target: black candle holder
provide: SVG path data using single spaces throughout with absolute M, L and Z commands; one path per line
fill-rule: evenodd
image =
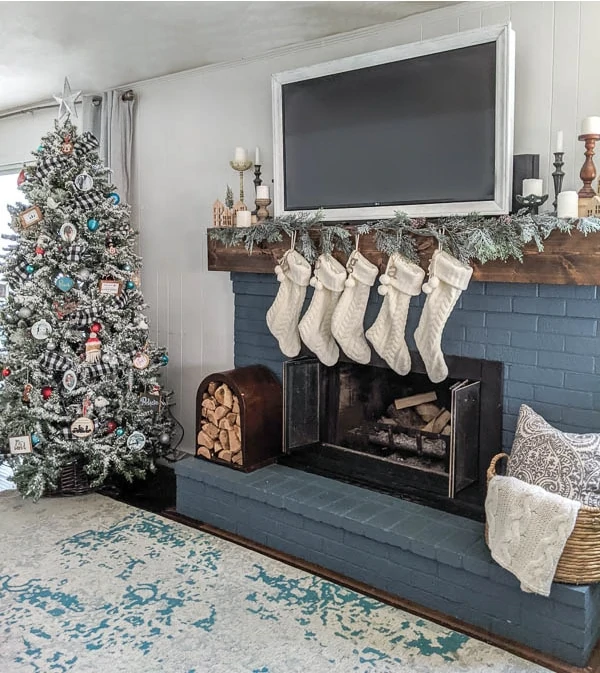
M 262 185 L 261 172 L 261 164 L 254 164 L 254 173 L 255 177 L 253 181 L 255 188 L 255 194 L 256 196 L 257 187 Z M 256 218 L 258 217 L 258 212 L 259 208 L 258 206 L 252 211 L 252 215 Z
M 555 152 L 554 154 L 555 160 L 553 164 L 556 170 L 552 174 L 554 186 L 555 198 L 553 204 L 554 212 L 557 213 L 557 199 L 558 195 L 562 190 L 562 186 L 565 173 L 561 170 L 564 164 L 563 160 L 564 152 Z
M 516 195 L 515 198 L 519 204 L 528 210 L 529 214 L 537 215 L 539 206 L 546 202 L 548 198 L 548 194 L 542 196 L 532 195 L 524 196 L 520 195 Z

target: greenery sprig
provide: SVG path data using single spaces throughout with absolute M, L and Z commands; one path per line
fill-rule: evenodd
M 329 224 L 322 222 L 322 213 L 289 215 L 246 228 L 211 228 L 208 236 L 228 246 L 244 245 L 250 254 L 255 245 L 283 241 L 283 235 L 296 234 L 296 247 L 310 263 L 321 253 L 331 253 L 335 250 L 340 250 L 347 254 L 351 252 L 351 239 L 353 232 L 362 235 L 373 232 L 377 249 L 388 255 L 399 253 L 411 261 L 418 262 L 419 238 L 434 238 L 440 246 L 458 259 L 466 263 L 473 261 L 484 263 L 494 260 L 523 259 L 523 247 L 533 241 L 540 252 L 544 249 L 543 243 L 554 230 L 569 233 L 576 230 L 586 235 L 600 232 L 600 218 L 563 219 L 547 213 L 535 215 L 522 211 L 515 215 L 488 217 L 475 213 L 465 216 L 452 216 L 436 219 L 411 218 L 400 211 L 391 219 L 352 225 Z M 320 240 L 319 251 L 312 235 L 318 231 Z

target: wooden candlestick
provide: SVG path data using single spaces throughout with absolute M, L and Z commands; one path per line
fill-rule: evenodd
M 271 199 L 262 199 L 264 198 L 259 199 L 257 198 L 255 202 L 257 207 L 256 216 L 259 223 L 264 221 L 269 217 L 269 213 L 267 207 L 267 206 L 271 204 Z
M 578 193 L 579 198 L 593 198 L 596 194 L 592 186 L 592 183 L 596 176 L 596 170 L 593 159 L 596 141 L 600 139 L 600 134 L 583 134 L 578 137 L 579 140 L 585 142 L 585 153 L 586 159 L 580 171 L 580 177 L 584 185 Z

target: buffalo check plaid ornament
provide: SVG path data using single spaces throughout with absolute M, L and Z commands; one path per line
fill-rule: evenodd
M 84 245 L 79 244 L 77 245 L 73 245 L 68 248 L 65 253 L 66 261 L 71 262 L 80 262 L 82 254 L 85 249 Z
M 58 370 L 62 371 L 69 369 L 70 365 L 67 358 L 55 352 L 46 352 L 42 357 L 40 361 L 40 365 L 47 370 L 54 371 Z
M 74 144 L 74 151 L 78 156 L 82 156 L 82 155 L 99 148 L 99 142 L 94 135 L 90 132 L 86 130 Z

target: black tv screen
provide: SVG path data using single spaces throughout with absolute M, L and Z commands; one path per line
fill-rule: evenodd
M 488 42 L 476 45 L 285 84 L 282 88 L 284 207 L 286 211 L 413 204 L 494 201 L 495 178 L 496 43 Z

